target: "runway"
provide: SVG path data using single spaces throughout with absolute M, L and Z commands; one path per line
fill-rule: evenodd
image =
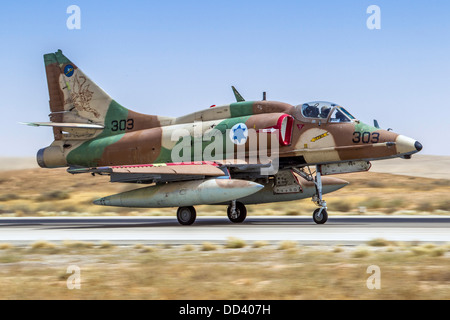
M 244 223 L 238 224 L 231 223 L 227 217 L 198 217 L 195 223 L 190 226 L 179 225 L 175 216 L 165 217 L 47 217 L 0 218 L 0 243 L 10 243 L 18 245 L 25 245 L 40 240 L 44 240 L 57 242 L 66 240 L 98 242 L 105 241 L 120 245 L 140 243 L 157 244 L 161 243 L 178 244 L 193 244 L 206 242 L 225 243 L 229 237 L 235 237 L 250 242 L 260 240 L 275 242 L 286 240 L 296 241 L 307 244 L 328 244 L 357 245 L 378 238 L 395 241 L 409 241 L 442 243 L 450 242 L 450 217 L 440 216 L 330 216 L 328 222 L 324 225 L 317 225 L 312 221 L 312 217 L 300 216 L 262 216 L 248 217 Z

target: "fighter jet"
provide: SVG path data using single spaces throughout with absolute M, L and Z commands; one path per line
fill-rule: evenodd
M 45 67 L 49 91 L 50 121 L 26 123 L 33 126 L 48 126 L 53 128 L 54 140 L 51 145 L 37 151 L 37 162 L 41 168 L 68 167 L 67 171 L 72 174 L 109 175 L 111 182 L 140 184 L 136 189 L 94 200 L 97 205 L 147 208 L 178 207 L 177 218 L 181 225 L 191 225 L 196 219 L 195 205 L 208 204 L 227 206 L 227 217 L 234 223 L 242 223 L 247 215 L 246 205 L 311 198 L 319 207 L 313 212 L 314 223 L 323 224 L 328 220 L 327 205 L 322 196 L 348 185 L 347 181 L 329 176 L 344 173 L 368 171 L 371 165 L 370 161 L 400 157 L 407 159 L 422 149 L 422 145 L 414 139 L 380 128 L 375 120 L 373 126 L 362 122 L 339 104 L 322 101 L 294 104 L 266 100 L 265 94 L 260 101 L 246 101 L 236 89 L 232 87 L 237 102 L 207 108 L 181 117 L 167 117 L 137 113 L 119 104 L 106 93 L 59 50 L 44 55 Z

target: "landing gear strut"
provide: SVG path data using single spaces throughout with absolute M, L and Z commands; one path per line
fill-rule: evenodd
M 230 221 L 234 223 L 241 223 L 245 220 L 247 213 L 247 212 L 246 208 L 244 204 L 235 200 L 233 200 L 227 209 L 227 214 Z
M 312 201 L 314 201 L 320 208 L 316 209 L 313 214 L 313 219 L 316 224 L 325 224 L 328 218 L 326 200 L 325 202 L 322 198 L 322 191 L 321 170 L 321 166 L 317 164 L 316 169 L 316 176 L 314 181 L 316 189 L 316 194 L 312 197 Z

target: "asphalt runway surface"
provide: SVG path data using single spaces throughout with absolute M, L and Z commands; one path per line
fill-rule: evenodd
M 234 237 L 247 241 L 265 240 L 270 243 L 286 240 L 296 241 L 307 244 L 326 244 L 357 245 L 378 238 L 394 241 L 408 242 L 413 241 L 421 242 L 450 243 L 450 217 L 438 216 L 334 216 L 330 215 L 327 224 L 317 225 L 313 222 L 312 217 L 302 216 L 250 216 L 241 224 L 231 223 L 227 217 L 207 217 L 199 216 L 192 226 L 181 226 L 175 216 L 160 217 L 42 217 L 0 218 L 0 243 L 10 243 L 18 245 L 25 245 L 41 240 L 56 242 L 68 240 L 98 242 L 107 241 L 114 244 L 123 245 L 140 243 L 145 244 L 158 244 L 165 243 L 177 245 L 188 244 L 200 244 L 204 242 L 225 243 L 229 237 Z

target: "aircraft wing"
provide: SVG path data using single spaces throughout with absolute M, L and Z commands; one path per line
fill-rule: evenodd
M 167 182 L 204 179 L 210 177 L 229 177 L 229 171 L 233 171 L 236 175 L 243 175 L 242 178 L 253 178 L 260 177 L 259 171 L 263 168 L 268 168 L 272 164 L 250 163 L 239 160 L 223 161 L 201 161 L 181 164 L 175 163 L 151 164 L 95 167 L 70 167 L 67 171 L 72 174 L 88 173 L 102 175 L 110 175 L 110 182 L 149 183 Z
M 197 162 L 178 164 L 174 163 L 154 164 L 131 165 L 94 167 L 87 168 L 83 167 L 72 167 L 67 170 L 71 174 L 87 173 L 103 175 L 110 175 L 111 182 L 149 183 L 188 180 L 203 179 L 206 177 L 218 177 L 227 175 L 226 171 L 219 168 L 219 164 L 212 162 L 202 161 Z

